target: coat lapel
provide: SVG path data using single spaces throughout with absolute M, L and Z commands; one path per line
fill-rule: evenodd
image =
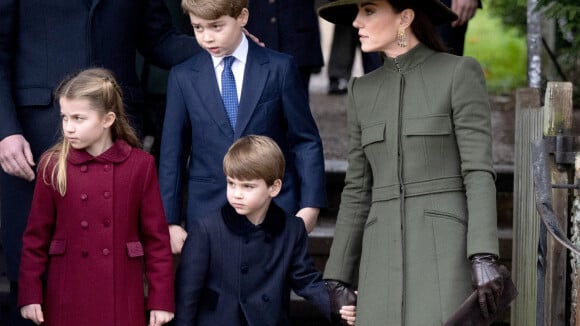
M 269 71 L 267 67 L 268 58 L 260 47 L 250 40 L 242 88 L 241 98 L 238 110 L 238 117 L 234 135 L 235 139 L 241 137 L 255 109 L 265 87 L 265 84 L 269 76 Z
M 201 105 L 208 113 L 222 132 L 228 137 L 232 138 L 234 133 L 230 125 L 218 86 L 213 63 L 209 54 L 199 56 L 200 60 L 197 60 L 193 68 L 194 72 L 194 77 L 192 80 L 192 90 L 202 90 L 198 92 Z

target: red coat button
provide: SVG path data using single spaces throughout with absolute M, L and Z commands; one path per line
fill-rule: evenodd
M 108 165 L 104 165 L 104 171 L 107 172 L 110 170 L 110 165 L 106 164 Z
M 88 199 L 88 195 L 86 194 L 81 194 L 80 198 L 82 201 L 86 201 Z
M 88 251 L 84 250 L 81 252 L 82 257 L 86 258 L 87 256 L 88 258 Z
M 103 222 L 104 227 L 109 227 L 111 223 L 112 222 L 108 219 L 105 219 Z
M 88 223 L 87 221 L 83 220 L 80 224 L 83 229 L 87 229 L 89 224 Z
M 106 190 L 103 194 L 104 198 L 108 198 L 107 199 L 111 197 L 111 193 L 107 191 Z
M 108 256 L 110 254 L 110 250 L 106 248 L 102 250 L 102 252 L 104 256 Z
M 88 171 L 88 167 L 86 165 L 82 165 L 80 168 L 80 171 L 84 173 Z

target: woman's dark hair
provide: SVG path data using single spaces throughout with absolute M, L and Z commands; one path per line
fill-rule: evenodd
M 448 48 L 444 44 L 429 16 L 421 9 L 421 5 L 416 2 L 418 1 L 400 0 L 386 0 L 389 2 L 396 12 L 400 12 L 406 9 L 412 9 L 415 13 L 415 17 L 411 25 L 411 29 L 419 41 L 428 47 L 439 52 L 448 52 Z

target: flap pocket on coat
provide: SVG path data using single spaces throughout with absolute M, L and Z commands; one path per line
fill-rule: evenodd
M 440 115 L 426 116 L 405 119 L 405 126 L 403 134 L 407 136 L 448 135 L 452 133 L 452 126 L 450 116 L 447 114 Z
M 383 141 L 385 138 L 385 130 L 386 122 L 378 122 L 370 125 L 362 126 L 361 135 L 361 146 L 363 147 L 369 144 L 376 142 Z
M 66 249 L 66 240 L 64 239 L 53 239 L 50 244 L 48 255 L 62 255 L 65 253 Z
M 141 242 L 137 241 L 135 242 L 130 242 L 126 243 L 128 257 L 140 257 L 144 255 L 144 251 Z

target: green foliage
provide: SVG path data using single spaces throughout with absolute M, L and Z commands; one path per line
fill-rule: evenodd
M 527 0 L 483 0 L 483 7 L 487 10 L 495 17 L 500 17 L 502 21 L 505 25 L 517 28 L 521 32 L 525 34 L 526 30 L 527 12 Z
M 482 66 L 486 78 L 489 91 L 496 94 L 503 94 L 513 92 L 516 88 L 521 87 L 526 85 L 527 75 L 527 69 L 526 65 L 527 59 L 525 38 L 518 29 L 504 25 L 501 19 L 490 15 L 489 11 L 484 9 L 478 11 L 476 15 L 470 22 L 466 38 L 465 51 L 465 55 L 474 57 L 479 61 Z

